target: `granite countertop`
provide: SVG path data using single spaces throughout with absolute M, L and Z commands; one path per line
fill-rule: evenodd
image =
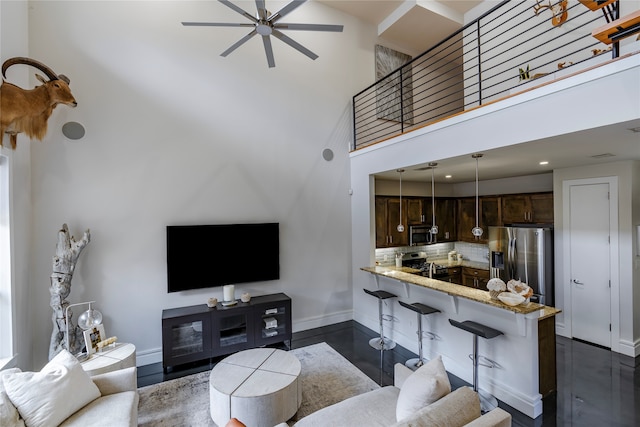
M 527 314 L 542 310 L 541 318 L 558 315 L 562 310 L 532 302 L 515 306 L 509 306 L 498 300 L 492 300 L 488 291 L 468 287 L 425 277 L 414 274 L 408 270 L 416 270 L 404 267 L 388 267 L 377 266 L 373 267 L 362 267 L 361 270 L 377 275 L 387 277 L 411 284 L 427 288 L 446 293 L 450 295 L 464 298 L 519 314 Z
M 490 267 L 488 261 L 486 262 L 466 260 L 462 260 L 462 264 L 455 261 L 449 261 L 447 257 L 442 259 L 437 259 L 428 261 L 436 264 L 441 265 L 445 267 L 466 267 L 485 270 L 489 271 Z
M 433 262 L 434 263 L 448 268 L 453 267 L 466 267 L 485 270 L 489 271 L 490 267 L 488 262 L 464 260 L 460 263 L 453 261 L 449 261 L 448 258 L 439 258 L 441 259 L 428 260 L 429 263 Z M 392 265 L 378 265 L 382 267 L 398 270 L 396 271 L 416 272 L 420 272 L 417 270 L 405 267 L 396 267 Z M 415 271 L 408 271 L 413 270 Z

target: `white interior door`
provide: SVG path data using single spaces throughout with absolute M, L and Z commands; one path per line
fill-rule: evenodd
M 577 338 L 610 348 L 611 344 L 611 299 L 609 253 L 610 249 L 609 232 L 610 228 L 609 183 L 597 183 L 596 184 L 574 185 L 570 187 L 570 259 L 571 313 L 572 337 Z

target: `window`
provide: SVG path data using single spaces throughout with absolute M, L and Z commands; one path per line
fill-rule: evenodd
M 10 158 L 4 155 L 0 154 L 0 361 L 13 356 L 12 327 L 13 323 L 12 308 L 12 291 L 11 278 L 12 274 L 11 253 L 10 218 L 10 175 L 9 171 L 10 165 Z

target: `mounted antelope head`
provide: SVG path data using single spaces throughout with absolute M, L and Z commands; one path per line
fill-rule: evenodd
M 536 16 L 538 16 L 539 12 L 545 9 L 549 9 L 552 13 L 552 26 L 560 26 L 567 20 L 568 16 L 568 0 L 561 0 L 556 4 L 552 5 L 550 0 L 549 0 L 547 5 L 541 5 L 540 0 L 536 0 L 536 5 L 533 6 L 534 11 Z
M 76 108 L 77 103 L 69 87 L 70 80 L 62 74 L 58 75 L 45 65 L 33 59 L 22 57 L 15 57 L 5 61 L 2 66 L 3 83 L 0 87 L 0 147 L 5 133 L 9 133 L 12 150 L 16 148 L 17 134 L 23 132 L 29 137 L 40 140 L 45 136 L 47 129 L 47 122 L 54 108 L 59 104 L 65 104 Z M 7 68 L 17 64 L 24 64 L 37 68 L 45 74 L 48 80 L 36 73 L 36 78 L 44 84 L 31 90 L 27 90 L 5 81 Z

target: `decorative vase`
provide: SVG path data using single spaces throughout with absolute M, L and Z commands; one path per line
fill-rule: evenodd
M 241 294 L 241 301 L 244 303 L 246 303 L 250 301 L 251 297 L 251 295 L 247 292 Z

